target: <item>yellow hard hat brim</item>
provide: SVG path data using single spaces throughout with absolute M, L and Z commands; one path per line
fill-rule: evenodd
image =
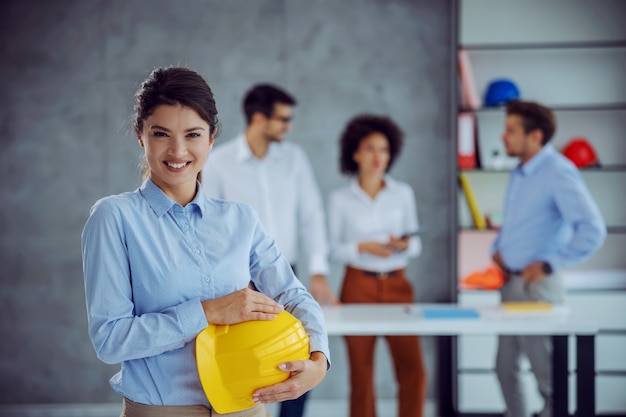
M 299 320 L 284 310 L 271 321 L 251 321 L 230 325 L 209 325 L 196 337 L 196 358 L 201 385 L 211 405 L 216 412 L 223 414 L 246 410 L 253 407 L 252 394 L 256 389 L 276 384 L 287 379 L 290 374 L 277 368 L 281 362 L 309 359 L 309 340 Z

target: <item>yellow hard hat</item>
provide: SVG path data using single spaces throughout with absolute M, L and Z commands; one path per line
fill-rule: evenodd
M 201 385 L 213 409 L 220 414 L 242 411 L 253 407 L 252 394 L 256 389 L 281 382 L 289 378 L 289 372 L 278 370 L 278 365 L 283 362 L 309 359 L 309 339 L 300 321 L 288 312 L 284 310 L 272 320 L 249 321 L 231 325 L 210 325 L 197 335 L 196 342 L 196 358 Z

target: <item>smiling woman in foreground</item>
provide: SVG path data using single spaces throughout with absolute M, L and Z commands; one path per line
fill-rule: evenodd
M 290 265 L 258 221 L 256 213 L 247 205 L 207 198 L 200 189 L 201 171 L 218 132 L 217 110 L 211 89 L 200 75 L 186 68 L 161 68 L 153 71 L 136 92 L 134 128 L 146 160 L 146 179 L 137 190 L 100 199 L 92 208 L 82 235 L 83 265 L 90 336 L 98 357 L 107 364 L 122 363 L 122 369 L 109 380 L 112 388 L 124 396 L 122 416 L 217 416 L 202 388 L 195 359 L 194 343 L 196 336 L 210 324 L 234 324 L 254 320 L 272 320 L 285 309 L 301 321 L 310 341 L 310 359 L 281 363 L 279 368 L 290 375 L 285 382 L 257 389 L 251 399 L 257 404 L 249 410 L 227 414 L 242 417 L 270 416 L 263 404 L 296 398 L 319 384 L 324 377 L 329 363 L 328 341 L 321 308 L 292 272 Z

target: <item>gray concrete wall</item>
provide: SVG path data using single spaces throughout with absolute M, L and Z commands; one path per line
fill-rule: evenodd
M 405 151 L 391 174 L 415 187 L 420 218 L 431 233 L 424 238 L 424 252 L 409 268 L 420 301 L 445 300 L 450 279 L 449 215 L 452 148 L 450 102 L 452 61 L 449 1 L 317 0 L 190 0 L 178 1 L 156 0 L 11 0 L 0 5 L 0 118 L 0 280 L 0 403 L 118 402 L 119 398 L 108 386 L 108 378 L 119 368 L 98 362 L 87 335 L 79 236 L 91 205 L 99 197 L 136 188 L 140 182 L 138 166 L 140 149 L 130 133 L 131 98 L 139 82 L 156 66 L 186 65 L 202 73 L 215 90 L 223 130 L 219 141 L 227 141 L 244 127 L 239 104 L 244 91 L 255 82 L 276 82 L 294 93 L 300 102 L 290 139 L 304 146 L 311 159 L 324 197 L 344 182 L 337 169 L 339 133 L 349 118 L 362 111 L 390 114 L 407 133 Z M 347 370 L 342 339 L 332 339 L 334 368 L 313 394 L 318 397 L 338 398 L 348 395 Z M 395 388 L 385 347 L 380 345 L 378 383 L 380 396 L 393 396 Z M 425 340 L 433 396 L 434 369 L 432 340 Z M 334 267 L 331 280 L 338 289 L 341 269 Z

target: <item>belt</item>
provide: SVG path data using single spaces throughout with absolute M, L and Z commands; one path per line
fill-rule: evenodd
M 523 270 L 511 270 L 507 269 L 506 271 L 511 275 L 522 275 Z
M 214 411 L 201 405 L 177 406 L 159 406 L 137 403 L 124 397 L 122 407 L 123 412 L 122 415 L 132 417 L 180 417 L 184 416 L 203 417 L 210 417 L 214 415 Z
M 373 271 L 361 270 L 362 273 L 366 276 L 378 279 L 385 279 L 396 276 L 400 271 L 401 270 L 383 271 L 381 272 L 377 271 Z

